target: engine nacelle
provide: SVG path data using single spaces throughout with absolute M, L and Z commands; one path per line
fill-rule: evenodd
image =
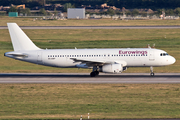
M 119 63 L 115 64 L 111 64 L 103 65 L 101 69 L 102 72 L 109 73 L 121 73 L 123 71 L 123 67 L 122 64 L 117 64 Z

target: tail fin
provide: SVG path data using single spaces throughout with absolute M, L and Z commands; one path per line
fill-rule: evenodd
M 16 23 L 7 23 L 11 39 L 13 45 L 14 51 L 29 50 L 39 50 L 41 49 L 37 47 L 29 38 L 21 29 Z

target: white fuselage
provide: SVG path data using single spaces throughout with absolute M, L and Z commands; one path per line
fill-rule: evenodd
M 56 67 L 82 67 L 79 65 L 83 63 L 81 62 L 76 62 L 72 59 L 79 59 L 85 61 L 102 61 L 108 62 L 108 61 L 112 62 L 116 62 L 120 61 L 124 65 L 122 66 L 131 67 L 137 67 L 158 66 L 163 66 L 172 64 L 175 62 L 175 58 L 167 54 L 165 51 L 157 49 L 145 48 L 130 48 L 124 49 L 118 48 L 120 49 L 64 49 L 40 50 L 23 51 L 9 52 L 5 53 L 5 56 L 20 60 L 42 65 Z M 22 54 L 25 56 L 19 56 L 17 55 L 15 56 L 11 54 Z M 90 68 L 92 67 L 87 67 Z

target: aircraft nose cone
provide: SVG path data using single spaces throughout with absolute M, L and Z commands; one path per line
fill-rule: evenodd
M 168 58 L 169 63 L 170 64 L 168 65 L 173 64 L 177 61 L 176 60 L 174 57 L 170 56 L 169 60 Z
M 177 61 L 176 60 L 173 56 L 171 59 L 172 64 L 173 64 Z

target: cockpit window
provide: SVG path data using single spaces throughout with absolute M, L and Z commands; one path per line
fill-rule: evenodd
M 169 54 L 167 53 L 160 53 L 160 56 L 167 56 Z

